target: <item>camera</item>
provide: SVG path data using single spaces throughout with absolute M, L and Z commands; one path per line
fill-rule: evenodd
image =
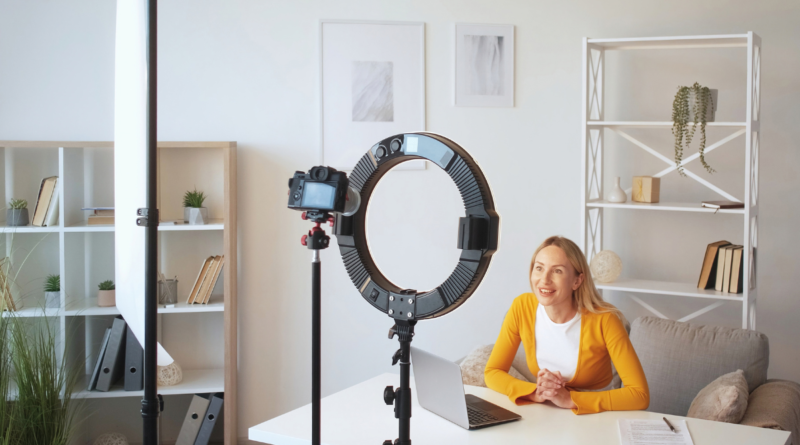
M 289 209 L 317 212 L 344 212 L 347 199 L 349 181 L 345 173 L 326 166 L 317 166 L 310 169 L 308 173 L 297 171 L 289 181 L 289 194 L 288 205 Z

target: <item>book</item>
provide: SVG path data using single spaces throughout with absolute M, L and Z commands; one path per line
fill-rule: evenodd
M 211 289 L 212 282 L 218 269 L 221 264 L 221 256 L 217 255 L 219 256 L 214 257 L 212 261 L 209 265 L 206 275 L 200 288 L 194 300 L 194 304 L 205 304 L 206 298 Z
M 122 368 L 124 365 L 124 350 L 127 325 L 122 316 L 117 316 L 112 324 L 111 331 L 97 382 L 96 389 L 99 391 L 109 391 L 122 375 Z
M 115 216 L 89 216 L 87 219 L 87 225 L 111 225 L 115 224 Z
M 104 357 L 108 342 L 110 336 L 111 328 L 107 328 L 99 349 L 97 358 L 94 370 L 90 378 L 88 389 L 90 391 L 94 390 L 96 387 L 101 367 Z
M 716 262 L 718 253 L 720 248 L 732 244 L 727 241 L 723 240 L 712 243 L 708 245 L 706 251 L 701 270 L 700 276 L 697 287 L 700 289 L 705 289 L 713 287 L 714 281 L 710 282 L 709 278 L 716 279 Z
M 722 284 L 723 286 L 725 263 L 725 258 L 729 249 L 732 245 L 721 247 L 717 259 L 717 265 L 715 287 L 714 287 L 716 291 L 722 291 L 723 289 Z
M 211 256 L 205 259 L 201 267 L 201 269 L 191 291 L 187 300 L 187 304 L 193 303 L 201 286 L 207 272 L 210 264 L 214 259 L 215 257 Z
M 210 394 L 195 394 L 193 397 L 181 428 L 175 445 L 194 445 L 204 418 L 210 403 Z
M 742 293 L 743 289 L 743 272 L 742 268 L 743 262 L 743 245 L 734 249 L 733 254 L 732 266 L 729 293 Z
M 58 220 L 59 204 L 59 187 L 55 187 L 49 206 L 47 210 L 45 219 L 44 226 L 51 227 L 58 226 L 59 222 Z
M 224 393 L 216 393 L 211 396 L 210 403 L 200 426 L 194 445 L 208 445 L 210 438 L 223 405 L 224 399 Z
M 701 203 L 701 207 L 717 209 L 733 209 L 744 208 L 744 203 L 733 201 L 704 201 Z
M 48 209 L 57 184 L 57 176 L 44 178 L 41 183 L 36 205 L 34 211 L 31 225 L 41 227 L 44 225 L 47 212 Z
M 90 216 L 115 216 L 114 209 L 116 208 L 112 207 L 85 207 L 80 209 L 86 211 L 91 211 Z
M 210 280 L 206 292 L 202 295 L 202 299 L 198 302 L 202 304 L 207 304 L 209 301 L 217 282 L 224 265 L 224 255 L 215 258 L 214 269 L 209 271 L 210 275 L 209 276 Z
M 731 275 L 733 256 L 734 251 L 743 247 L 739 245 L 733 245 L 726 248 L 725 253 L 725 260 L 724 265 L 723 276 L 722 291 L 727 293 L 728 291 L 729 293 Z

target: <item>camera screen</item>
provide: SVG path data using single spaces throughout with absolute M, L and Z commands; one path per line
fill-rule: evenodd
M 301 207 L 309 209 L 333 210 L 334 200 L 335 187 L 329 184 L 312 182 L 306 182 L 302 200 Z

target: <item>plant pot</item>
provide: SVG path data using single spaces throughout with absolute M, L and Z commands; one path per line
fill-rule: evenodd
M 198 208 L 184 207 L 184 222 L 185 222 L 191 225 L 202 225 L 207 224 L 208 220 L 208 209 L 204 207 L 202 208 Z
M 60 295 L 60 291 L 53 291 L 51 292 L 45 292 L 45 308 L 60 308 L 61 306 Z
M 99 290 L 98 293 L 98 307 L 111 307 L 116 305 L 115 294 L 115 290 Z
M 710 89 L 710 94 L 712 101 L 708 105 L 706 113 L 706 122 L 715 122 L 715 112 L 717 108 L 718 102 L 718 89 Z M 694 90 L 690 88 L 688 99 L 689 108 L 688 121 L 689 123 L 693 123 L 695 118 L 693 111 L 693 104 L 694 104 L 696 95 Z M 698 123 L 700 122 L 698 118 Z
M 7 215 L 6 219 L 8 227 L 15 226 L 27 226 L 29 223 L 29 216 L 28 209 L 27 208 L 23 209 L 7 209 Z

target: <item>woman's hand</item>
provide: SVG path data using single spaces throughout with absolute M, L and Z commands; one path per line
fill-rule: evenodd
M 544 390 L 542 395 L 544 399 L 550 401 L 560 408 L 571 409 L 577 408 L 577 407 L 571 398 L 570 393 L 566 388 L 562 388 L 555 390 Z
M 526 399 L 538 403 L 542 403 L 548 399 L 546 395 L 547 394 L 555 395 L 555 390 L 562 388 L 564 384 L 560 372 L 552 373 L 547 368 L 539 370 L 537 374 L 537 387 L 534 392 L 524 397 Z M 547 392 L 551 390 L 551 394 Z

